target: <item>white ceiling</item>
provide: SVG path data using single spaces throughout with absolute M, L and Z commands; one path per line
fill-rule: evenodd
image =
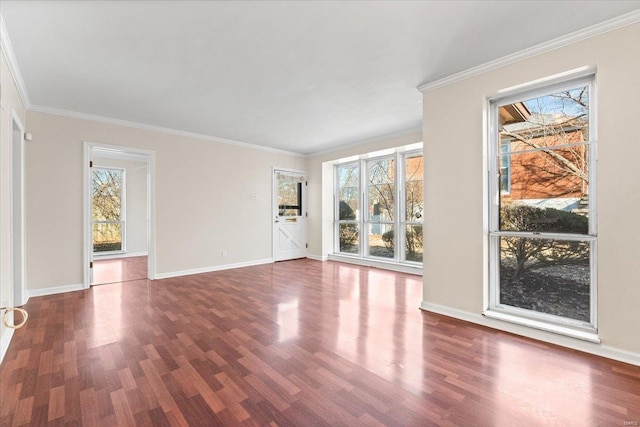
M 73 1 L 22 2 L 1 0 L 0 9 L 26 90 L 31 107 L 63 110 L 162 127 L 302 153 L 312 153 L 384 135 L 398 133 L 421 126 L 421 96 L 416 87 L 639 9 L 640 1 L 522 1 L 328 2 L 312 1 L 290 2 L 122 1 L 107 2 Z

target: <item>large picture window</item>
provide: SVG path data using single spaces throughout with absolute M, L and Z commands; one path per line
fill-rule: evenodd
M 490 246 L 489 313 L 505 314 L 526 324 L 528 320 L 541 324 L 554 325 L 570 334 L 574 330 L 593 334 L 596 330 L 596 287 L 595 260 L 597 239 L 594 194 L 594 157 L 595 144 L 593 140 L 594 100 L 592 77 L 574 80 L 492 101 L 491 106 L 490 170 L 491 174 L 489 199 L 490 217 L 489 238 Z
M 422 152 L 412 151 L 343 163 L 335 166 L 336 199 L 335 220 L 335 253 L 363 258 L 400 263 L 416 264 L 422 262 L 423 163 Z

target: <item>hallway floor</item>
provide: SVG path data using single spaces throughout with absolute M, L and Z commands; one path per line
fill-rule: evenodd
M 98 285 L 111 283 L 124 282 L 143 279 L 147 279 L 147 256 L 140 256 L 138 257 L 133 257 L 98 260 L 94 259 L 93 264 L 93 280 L 92 285 Z

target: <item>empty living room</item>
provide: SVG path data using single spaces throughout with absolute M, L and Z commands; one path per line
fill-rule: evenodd
M 640 136 L 634 125 L 640 120 L 640 0 L 290 1 L 25 1 L 0 1 L 0 426 L 325 426 L 640 426 L 640 220 Z

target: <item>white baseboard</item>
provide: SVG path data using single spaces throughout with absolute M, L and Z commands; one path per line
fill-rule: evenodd
M 335 254 L 327 255 L 329 260 L 348 263 L 358 265 L 371 267 L 389 270 L 423 276 L 423 266 L 415 266 L 404 264 L 398 264 L 394 262 L 390 262 L 380 261 L 366 258 L 357 258 Z
M 126 258 L 144 256 L 148 256 L 148 252 L 128 252 L 126 253 L 113 254 L 105 255 L 95 255 L 94 253 L 93 259 L 94 261 L 103 260 L 113 259 Z
M 33 289 L 27 290 L 28 298 L 50 295 L 81 290 L 85 290 L 83 284 L 74 284 L 72 285 L 67 285 L 45 288 L 37 289 Z
M 326 261 L 328 260 L 328 256 L 327 255 L 323 256 L 319 256 L 310 254 L 307 254 L 307 258 L 310 259 L 320 261 Z
M 440 314 L 462 320 L 534 339 L 611 359 L 635 365 L 640 366 L 640 354 L 631 352 L 624 350 L 569 337 L 531 328 L 494 319 L 478 314 L 427 302 L 426 300 L 421 302 L 420 309 Z
M 163 273 L 156 273 L 155 280 L 177 277 L 211 272 L 232 269 L 253 266 L 273 263 L 273 259 L 269 258 L 270 259 L 264 259 L 244 262 L 212 266 L 200 268 L 178 271 Z
M 9 328 L 5 328 L 1 339 L 0 340 L 0 364 L 2 361 L 7 351 L 12 338 L 14 333 L 14 329 Z

